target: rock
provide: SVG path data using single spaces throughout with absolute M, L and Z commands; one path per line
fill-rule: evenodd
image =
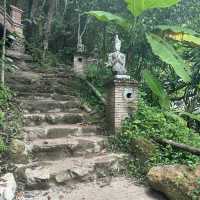
M 149 171 L 148 176 L 148 180 L 150 184 L 154 189 L 163 193 L 171 200 L 183 200 L 200 199 L 200 184 L 199 186 L 198 181 L 200 178 L 200 166 L 199 166 L 195 169 L 191 169 L 190 167 L 182 165 L 171 165 L 167 166 L 162 166 L 154 167 Z
M 58 173 L 55 177 L 56 183 L 60 184 L 63 183 L 64 183 L 72 179 L 73 178 L 71 173 L 69 171 L 65 172 L 66 171 Z
M 10 155 L 12 160 L 17 164 L 24 164 L 28 162 L 28 155 L 26 151 L 26 147 L 24 142 L 17 139 L 16 139 L 12 140 L 12 141 L 10 145 Z
M 76 179 L 77 180 L 81 180 L 82 182 L 85 176 L 89 176 L 90 172 L 92 173 L 93 168 L 91 168 L 88 166 L 86 167 L 80 167 L 82 168 L 76 167 L 70 170 L 65 171 L 58 173 L 55 177 L 56 183 L 61 184 L 69 182 Z
M 49 188 L 49 184 L 48 181 L 50 178 L 50 173 L 49 175 L 48 171 L 44 173 L 40 170 L 36 171 L 33 170 L 28 168 L 28 169 L 25 170 L 26 187 L 28 188 L 35 189 L 44 189 Z
M 9 173 L 0 178 L 0 200 L 12 200 L 14 199 L 17 187 L 14 176 L 12 175 L 14 174 Z

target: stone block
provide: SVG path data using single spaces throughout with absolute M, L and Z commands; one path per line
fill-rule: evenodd
M 81 55 L 75 55 L 74 58 L 74 70 L 75 74 L 80 76 L 84 76 L 86 70 L 87 64 L 87 58 L 83 55 L 79 54 Z
M 9 173 L 0 178 L 0 200 L 12 200 L 14 199 L 17 187 L 17 185 L 14 177 L 13 174 Z
M 23 11 L 20 9 L 12 5 L 10 6 L 11 10 L 11 18 L 13 22 L 13 28 L 15 31 L 19 36 L 23 36 L 23 27 L 21 21 L 22 23 L 22 17 Z

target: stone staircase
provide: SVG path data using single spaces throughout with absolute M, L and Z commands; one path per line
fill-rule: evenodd
M 145 193 L 146 189 L 129 183 L 125 178 L 112 178 L 113 173 L 120 168 L 120 161 L 123 155 L 110 153 L 106 149 L 107 139 L 99 127 L 88 122 L 89 113 L 84 110 L 73 86 L 75 83 L 72 75 L 65 73 L 55 73 L 47 74 L 35 72 L 20 72 L 9 77 L 9 85 L 16 93 L 20 104 L 23 109 L 24 121 L 24 125 L 23 129 L 25 142 L 27 147 L 29 162 L 25 164 L 21 164 L 17 166 L 17 175 L 23 183 L 25 187 L 21 199 L 34 200 L 58 200 L 62 199 L 77 200 L 88 199 L 111 200 L 115 198 L 113 192 L 120 192 L 119 197 L 123 200 L 127 200 L 141 193 L 141 197 L 136 198 L 139 200 L 162 199 L 161 197 L 153 196 Z M 105 197 L 102 187 L 105 187 L 108 196 Z M 96 193 L 96 199 L 91 191 L 92 187 Z M 78 196 L 73 194 L 81 192 Z M 121 194 L 119 189 L 121 184 Z

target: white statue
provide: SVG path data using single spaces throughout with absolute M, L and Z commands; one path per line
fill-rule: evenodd
M 125 54 L 124 54 L 120 52 L 121 48 L 121 42 L 118 36 L 119 35 L 116 35 L 115 40 L 115 52 L 110 54 L 109 53 L 108 64 L 106 65 L 111 66 L 112 66 L 112 70 L 115 76 L 116 75 L 126 75 L 127 73 L 127 71 L 125 67 L 126 63 L 126 58 Z

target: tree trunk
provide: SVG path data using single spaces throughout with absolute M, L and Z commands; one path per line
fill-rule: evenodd
M 6 11 L 7 7 L 6 5 L 7 1 L 5 0 L 4 1 L 4 26 L 3 37 L 2 52 L 2 56 L 1 63 L 2 61 L 1 65 L 2 63 L 1 68 L 2 66 L 1 75 L 1 81 L 3 86 L 5 83 L 5 63 L 6 47 Z
M 30 16 L 30 19 L 34 21 L 35 21 L 35 19 L 39 13 L 38 14 L 39 9 L 38 8 L 40 7 L 40 3 L 39 5 L 40 1 L 39 0 L 35 1 L 37 0 L 30 0 L 29 3 L 30 8 L 29 6 L 30 10 L 29 12 Z
M 48 52 L 49 42 L 49 37 L 51 32 L 51 28 L 54 12 L 55 14 L 56 2 L 55 0 L 49 0 L 49 7 L 48 11 L 47 20 L 45 26 L 45 30 L 43 44 L 44 49 L 43 52 L 43 60 L 45 60 L 46 54 L 47 50 Z
M 179 143 L 177 143 L 171 140 L 163 139 L 156 138 L 155 141 L 161 144 L 168 145 L 170 145 L 176 148 L 190 153 L 195 155 L 200 156 L 200 150 L 199 148 L 191 147 L 191 146 Z

